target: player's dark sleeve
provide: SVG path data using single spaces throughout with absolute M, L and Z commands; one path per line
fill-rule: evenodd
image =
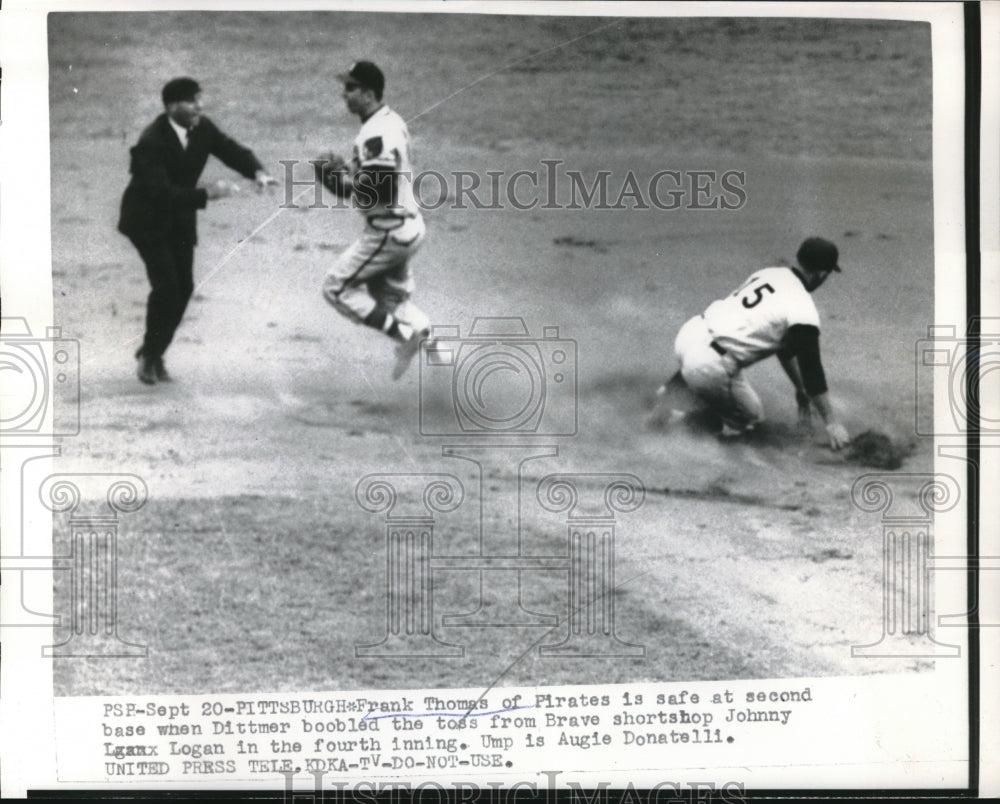
M 819 330 L 816 326 L 799 324 L 790 327 L 785 339 L 783 351 L 796 356 L 805 389 L 810 397 L 814 397 L 826 392 L 828 388 L 820 356 L 819 337 Z
M 203 118 L 199 125 L 204 125 L 210 129 L 209 152 L 233 170 L 250 179 L 255 178 L 256 172 L 262 169 L 262 165 L 251 150 L 240 144 L 226 135 L 208 120 Z
M 354 174 L 353 181 L 355 201 L 362 209 L 376 206 L 385 207 L 398 206 L 398 194 L 399 174 L 394 166 L 372 164 L 363 166 Z

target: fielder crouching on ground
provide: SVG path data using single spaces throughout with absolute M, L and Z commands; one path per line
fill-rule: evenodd
M 144 262 L 151 289 L 148 299 L 144 341 L 137 352 L 139 381 L 149 385 L 170 380 L 162 359 L 183 317 L 193 291 L 193 261 L 196 242 L 196 213 L 211 200 L 227 197 L 239 188 L 222 178 L 207 187 L 196 186 L 210 154 L 245 177 L 254 179 L 259 189 L 278 183 L 263 168 L 253 152 L 226 136 L 202 113 L 200 85 L 188 76 L 170 80 L 162 89 L 161 96 L 165 111 L 143 130 L 136 145 L 130 149 L 130 181 L 122 197 L 118 230 L 131 240 Z
M 415 287 L 410 261 L 425 237 L 425 224 L 412 189 L 412 169 L 409 132 L 403 119 L 383 103 L 384 75 L 374 63 L 360 60 L 345 74 L 338 76 L 343 84 L 343 98 L 349 111 L 360 118 L 362 125 L 353 143 L 351 165 L 330 153 L 313 162 L 318 177 L 327 188 L 343 199 L 350 197 L 355 208 L 365 217 L 365 227 L 361 235 L 339 258 L 326 274 L 322 287 L 323 297 L 340 313 L 351 320 L 384 333 L 397 343 L 393 379 L 400 379 L 430 332 L 429 318 L 410 300 Z
M 811 295 L 834 272 L 840 272 L 836 245 L 817 236 L 806 239 L 797 252 L 798 267 L 769 267 L 756 272 L 730 295 L 711 304 L 704 313 L 683 324 L 675 341 L 675 352 L 680 364 L 679 375 L 688 388 L 723 421 L 722 437 L 736 436 L 749 432 L 765 418 L 761 401 L 742 370 L 775 353 L 795 389 L 800 424 L 809 425 L 811 406 L 815 407 L 823 420 L 831 447 L 836 451 L 849 443 L 847 431 L 833 414 L 819 348 L 820 317 Z

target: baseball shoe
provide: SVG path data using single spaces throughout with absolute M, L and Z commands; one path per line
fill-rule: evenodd
M 438 359 L 439 349 L 439 344 L 437 339 L 432 337 L 426 337 L 423 344 L 423 350 L 425 355 L 429 361 L 434 361 Z
M 416 332 L 407 340 L 398 344 L 395 351 L 396 355 L 396 361 L 392 373 L 393 380 L 399 380 L 403 375 L 420 349 L 421 341 L 429 336 L 429 330 L 426 329 L 419 332 Z
M 732 440 L 738 438 L 743 435 L 744 430 L 736 428 L 724 423 L 722 429 L 719 434 L 719 438 L 722 440 Z
M 138 379 L 143 383 L 147 385 L 154 385 L 157 380 L 157 375 L 155 363 L 151 360 L 144 357 L 140 357 L 137 373 Z
M 742 428 L 734 427 L 724 422 L 721 431 L 718 435 L 720 441 L 727 442 L 733 442 L 745 436 L 748 436 L 754 432 L 755 428 L 755 423 L 751 423 Z
M 688 412 L 686 411 L 675 409 L 670 409 L 666 424 L 669 427 L 674 427 L 684 422 L 687 418 Z

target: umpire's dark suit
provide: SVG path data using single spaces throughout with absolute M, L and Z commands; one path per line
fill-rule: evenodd
M 196 210 L 206 207 L 207 191 L 196 186 L 209 155 L 214 155 L 231 168 L 250 179 L 263 167 L 253 153 L 221 132 L 208 118 L 202 116 L 189 132 L 186 150 L 182 145 L 165 112 L 143 131 L 137 143 L 131 150 L 131 180 L 123 195 L 118 229 L 132 241 L 144 262 L 152 289 L 148 298 L 145 339 L 140 354 L 147 360 L 160 361 L 171 341 L 193 291 L 193 254 L 196 241 Z

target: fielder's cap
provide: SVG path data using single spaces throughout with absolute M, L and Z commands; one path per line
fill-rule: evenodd
M 796 255 L 799 264 L 805 269 L 819 271 L 826 270 L 840 272 L 841 270 L 838 264 L 839 253 L 837 248 L 831 241 L 818 237 L 809 237 L 802 243 Z
M 162 98 L 164 105 L 176 102 L 193 100 L 197 94 L 201 92 L 201 88 L 196 80 L 188 77 L 179 77 L 171 80 L 165 84 L 162 90 Z
M 361 86 L 373 90 L 379 97 L 384 90 L 385 82 L 384 74 L 375 64 L 369 61 L 359 61 L 354 63 L 348 72 L 337 76 L 343 82 L 353 82 Z

